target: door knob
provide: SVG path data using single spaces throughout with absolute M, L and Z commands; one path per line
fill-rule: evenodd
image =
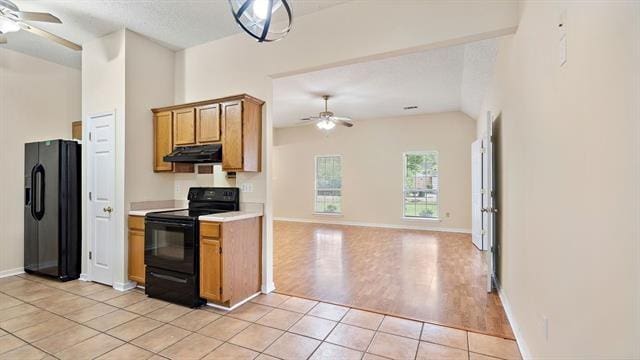
M 114 210 L 109 206 L 105 208 L 103 208 L 103 211 L 106 212 L 110 213 Z

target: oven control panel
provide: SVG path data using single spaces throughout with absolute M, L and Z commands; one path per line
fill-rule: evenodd
M 193 201 L 206 201 L 229 202 L 235 202 L 238 200 L 240 192 L 238 188 L 207 187 L 203 187 L 199 188 L 189 188 L 188 200 Z

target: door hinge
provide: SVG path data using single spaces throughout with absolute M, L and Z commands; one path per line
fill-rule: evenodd
M 482 154 L 486 152 L 486 148 L 482 147 L 480 149 L 480 153 Z
M 223 288 L 221 286 L 219 289 L 220 294 L 221 296 L 223 292 Z
M 89 141 L 93 140 L 92 139 L 92 132 L 89 132 L 88 136 L 89 134 Z
M 93 252 L 89 251 L 89 260 L 93 259 L 92 258 L 92 253 Z
M 484 230 L 481 230 L 481 235 L 486 235 L 486 230 L 482 229 Z
M 222 249 L 221 246 L 219 249 L 219 253 L 222 254 Z
M 89 192 L 89 199 L 91 202 L 92 198 L 92 192 Z

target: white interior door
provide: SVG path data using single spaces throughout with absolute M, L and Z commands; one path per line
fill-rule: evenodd
M 493 122 L 491 113 L 487 112 L 486 130 L 483 142 L 482 172 L 483 188 L 483 206 L 482 211 L 483 215 L 482 219 L 484 232 L 483 243 L 486 244 L 486 261 L 488 270 L 487 273 L 487 292 L 493 291 L 495 272 L 494 256 L 495 230 L 495 214 L 497 210 L 495 207 L 495 188 L 493 166 L 493 144 L 492 140 Z
M 91 280 L 109 285 L 113 284 L 113 276 L 115 221 L 113 207 L 115 191 L 115 113 L 111 113 L 89 117 L 89 155 L 88 164 L 90 171 L 88 184 L 90 195 L 89 205 L 90 217 L 89 243 L 91 244 L 90 254 L 91 272 Z
M 484 185 L 483 182 L 483 139 L 479 139 L 472 143 L 471 149 L 472 169 L 472 243 L 480 250 L 487 250 L 486 242 L 484 241 L 483 228 L 483 192 L 482 190 Z

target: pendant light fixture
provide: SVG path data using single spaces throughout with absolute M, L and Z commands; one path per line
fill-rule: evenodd
M 290 31 L 292 22 L 292 12 L 287 0 L 228 0 L 234 17 L 236 21 L 242 29 L 259 42 L 272 42 L 282 39 Z M 274 20 L 278 22 L 285 21 L 284 15 L 286 15 L 286 27 L 274 30 L 272 28 Z M 274 15 L 280 15 L 281 12 L 282 16 L 274 19 Z

